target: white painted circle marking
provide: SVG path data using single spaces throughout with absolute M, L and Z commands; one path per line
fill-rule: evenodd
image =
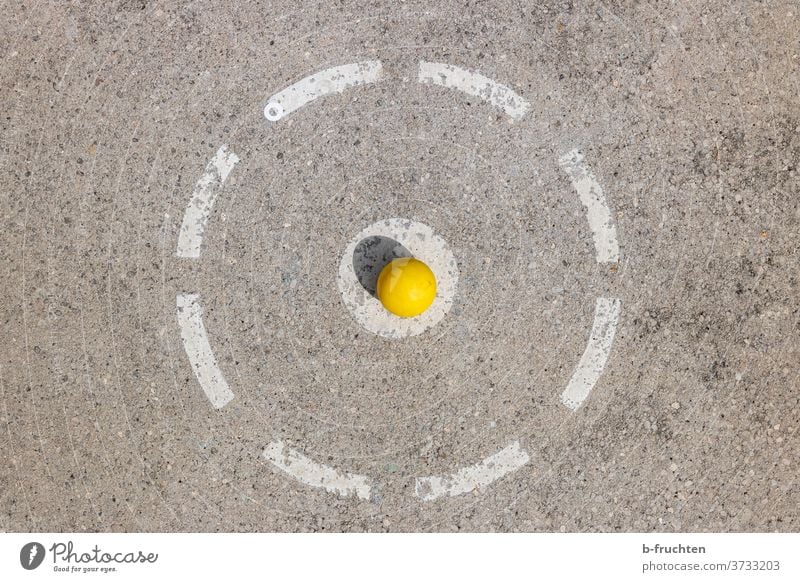
M 271 102 L 266 105 L 264 110 L 264 114 L 267 119 L 271 121 L 276 121 L 282 118 L 284 113 L 284 110 L 280 103 L 275 102 Z
M 422 334 L 441 321 L 452 307 L 458 279 L 458 264 L 444 240 L 426 225 L 406 219 L 392 218 L 377 222 L 360 232 L 347 247 L 341 261 L 337 282 L 345 305 L 364 328 L 382 337 L 397 339 Z M 355 266 L 356 250 L 361 242 L 370 237 L 383 237 L 397 243 L 405 255 L 417 257 L 429 265 L 437 278 L 437 294 L 432 306 L 416 318 L 400 318 L 390 314 L 360 281 Z M 317 98 L 355 86 L 375 82 L 383 75 L 380 61 L 367 61 L 330 68 L 305 78 L 271 97 L 263 111 L 268 121 L 277 121 Z M 596 302 L 594 322 L 586 349 L 561 397 L 562 403 L 573 411 L 580 407 L 604 370 L 614 339 L 621 306 L 619 298 L 599 297 Z M 416 478 L 415 495 L 424 501 L 459 495 L 482 488 L 527 464 L 531 456 L 516 442 L 474 464 L 447 475 Z M 200 384 L 214 407 L 222 408 L 234 397 L 213 355 L 203 323 L 198 294 L 177 295 L 177 314 L 185 350 Z M 586 210 L 595 245 L 597 263 L 619 263 L 619 248 L 613 217 L 602 188 L 584 161 L 581 152 L 575 148 L 558 160 L 568 174 Z M 272 441 L 262 455 L 276 467 L 303 483 L 343 496 L 353 495 L 368 501 L 371 491 L 370 478 L 364 475 L 341 472 L 323 463 L 319 463 L 278 441 Z M 176 254 L 181 257 L 199 258 L 203 234 L 217 191 L 239 158 L 222 146 L 196 187 L 186 211 Z M 523 117 L 531 105 L 511 89 L 475 72 L 443 63 L 429 63 L 421 61 L 418 81 L 451 87 L 481 98 L 500 108 L 516 120 Z
M 452 307 L 458 280 L 458 264 L 446 242 L 427 225 L 412 220 L 400 218 L 389 218 L 374 223 L 357 234 L 346 247 L 341 260 L 337 282 L 344 304 L 359 324 L 370 332 L 389 339 L 398 339 L 419 335 L 430 329 L 442 320 Z M 421 315 L 410 318 L 400 318 L 388 312 L 376 297 L 370 294 L 360 282 L 354 266 L 354 254 L 359 243 L 370 237 L 385 237 L 393 240 L 406 249 L 411 255 L 427 264 L 434 273 L 437 283 L 437 292 L 433 304 Z

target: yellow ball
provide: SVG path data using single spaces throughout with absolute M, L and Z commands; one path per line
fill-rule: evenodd
M 387 310 L 397 316 L 406 318 L 418 316 L 430 307 L 434 300 L 436 293 L 436 279 L 430 268 L 423 262 L 413 258 L 399 258 L 393 260 L 382 269 L 377 281 L 377 296 Z

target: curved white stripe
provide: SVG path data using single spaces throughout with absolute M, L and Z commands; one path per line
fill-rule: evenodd
M 184 347 L 199 384 L 214 407 L 220 409 L 235 398 L 218 366 L 211 349 L 203 322 L 201 308 L 198 294 L 178 294 L 177 299 L 177 317 Z
M 561 397 L 563 404 L 573 410 L 577 409 L 586 398 L 603 371 L 611 350 L 621 309 L 621 300 L 614 298 L 597 298 L 591 335 L 581 359 Z
M 458 90 L 473 96 L 478 97 L 500 109 L 514 119 L 521 119 L 530 108 L 529 102 L 523 98 L 510 88 L 495 81 L 481 74 L 451 64 L 421 61 L 419 65 L 418 78 L 419 83 L 431 83 Z
M 229 151 L 227 145 L 222 145 L 206 167 L 203 174 L 196 184 L 185 212 L 179 236 L 176 255 L 180 257 L 195 258 L 200 257 L 202 239 L 207 221 L 213 207 L 216 197 L 230 172 L 239 160 L 235 153 Z
M 293 477 L 304 484 L 344 496 L 353 495 L 365 500 L 369 500 L 371 491 L 370 481 L 366 476 L 348 473 L 342 474 L 330 466 L 314 461 L 297 451 L 287 446 L 281 441 L 273 441 L 264 449 L 263 456 L 277 468 Z
M 264 109 L 264 116 L 271 121 L 278 121 L 313 100 L 332 93 L 341 93 L 346 89 L 354 86 L 372 83 L 378 80 L 382 71 L 382 65 L 380 61 L 364 61 L 329 68 L 315 73 L 304 78 L 270 97 Z
M 619 249 L 615 224 L 603 190 L 588 166 L 584 163 L 584 157 L 577 148 L 560 157 L 559 162 L 569 176 L 574 187 L 578 194 L 583 205 L 586 209 L 588 222 L 593 235 L 597 263 L 613 263 L 619 261 Z
M 530 459 L 528 453 L 520 447 L 519 441 L 515 442 L 478 463 L 446 476 L 438 476 L 420 477 L 416 479 L 415 495 L 424 501 L 428 501 L 447 496 L 451 497 L 470 492 L 488 485 L 525 465 Z

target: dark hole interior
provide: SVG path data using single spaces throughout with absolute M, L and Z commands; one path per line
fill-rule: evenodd
M 353 252 L 353 265 L 356 276 L 361 284 L 367 292 L 376 297 L 377 279 L 383 267 L 396 258 L 413 256 L 404 246 L 395 240 L 384 236 L 370 236 L 360 241 Z

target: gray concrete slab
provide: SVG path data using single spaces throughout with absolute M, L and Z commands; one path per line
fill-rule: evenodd
M 552 2 L 139 2 L 78 7 L 67 3 L 3 3 L 0 30 L 0 531 L 797 531 L 800 526 L 800 323 L 799 308 L 800 9 L 796 2 Z M 446 317 L 420 336 L 386 340 L 364 328 L 342 300 L 336 278 L 350 239 L 373 223 L 395 217 L 422 222 L 444 240 L 458 262 L 458 282 Z M 588 209 L 560 158 L 577 149 L 598 185 L 583 193 L 598 205 L 601 187 L 609 215 Z M 287 111 L 299 96 L 336 88 L 273 122 L 263 114 L 270 97 L 315 73 L 316 79 L 277 100 Z M 359 86 L 345 88 L 319 71 L 365 61 Z M 471 84 L 464 71 L 420 76 L 420 63 L 447 63 L 504 85 Z M 189 225 L 202 239 L 198 256 L 179 252 L 182 222 L 194 203 Z M 592 389 L 576 409 L 564 405 L 561 393 L 574 382 Z M 619 255 L 601 257 L 597 233 L 612 228 Z M 599 316 L 598 298 L 618 302 L 618 316 Z M 208 166 L 223 145 L 237 158 Z

